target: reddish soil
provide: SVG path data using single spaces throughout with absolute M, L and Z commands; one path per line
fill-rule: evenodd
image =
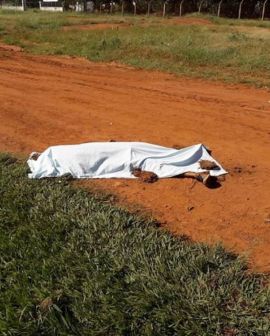
M 147 21 L 136 24 L 127 23 L 123 22 L 119 23 L 96 23 L 82 24 L 78 25 L 74 24 L 69 26 L 64 26 L 63 29 L 64 31 L 79 30 L 84 31 L 107 30 L 109 29 L 116 30 L 124 28 L 132 27 L 136 26 L 147 27 L 151 26 L 170 25 L 212 25 L 211 21 L 206 19 L 200 18 L 173 18 L 171 19 L 161 20 L 158 22 L 147 22 Z
M 191 18 L 182 17 L 184 18 L 173 18 L 167 21 L 169 23 L 171 23 L 177 25 L 204 25 L 202 26 L 209 25 L 213 25 L 213 24 L 210 20 L 202 18 L 195 18 L 189 17 Z
M 0 44 L 0 52 L 1 50 L 4 51 L 9 51 L 18 52 L 22 51 L 22 48 L 18 46 L 4 44 Z
M 63 28 L 64 31 L 79 30 L 85 31 L 98 30 L 105 30 L 112 29 L 112 30 L 121 28 L 125 28 L 130 26 L 130 24 L 126 23 L 120 23 L 116 24 L 110 23 L 96 23 L 94 24 L 75 25 L 65 26 Z
M 255 271 L 270 272 L 270 202 L 269 198 L 270 184 L 270 91 L 184 78 L 178 78 L 172 75 L 155 72 L 134 70 L 123 66 L 90 63 L 83 59 L 32 56 L 0 49 L 0 150 L 27 154 L 32 151 L 41 151 L 51 145 L 77 143 L 91 141 L 106 141 L 110 139 L 132 141 L 144 141 L 169 146 L 177 145 L 185 146 L 202 142 L 212 149 L 214 155 L 230 173 L 219 189 L 208 189 L 199 183 L 189 179 L 172 179 L 160 180 L 152 184 L 143 184 L 136 180 L 105 180 L 85 182 L 87 186 L 104 188 L 117 194 L 124 204 L 135 203 L 152 213 L 162 222 L 164 226 L 175 232 L 191 236 L 194 240 L 213 243 L 222 241 L 225 246 L 249 257 L 250 264 Z

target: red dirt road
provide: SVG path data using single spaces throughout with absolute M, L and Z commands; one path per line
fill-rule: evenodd
M 269 91 L 191 79 L 179 78 L 172 75 L 155 72 L 141 71 L 115 65 L 95 64 L 82 59 L 31 56 L 23 53 L 0 50 L 0 150 L 27 154 L 34 150 L 41 151 L 50 145 L 110 140 L 145 141 L 167 146 L 180 145 L 186 146 L 202 142 L 212 149 L 214 156 L 231 172 L 220 189 L 209 190 L 200 184 L 187 179 L 166 179 L 150 185 L 142 184 L 136 180 L 110 180 L 90 181 L 86 184 L 107 189 L 117 194 L 123 203 L 136 203 L 151 212 L 168 228 L 178 233 L 189 235 L 195 240 L 213 243 L 220 241 L 227 247 L 248 256 L 253 270 L 270 272 L 270 95 Z

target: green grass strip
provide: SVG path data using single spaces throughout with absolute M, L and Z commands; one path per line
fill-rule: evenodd
M 205 17 L 212 21 L 213 25 L 173 25 L 169 23 L 174 19 L 164 19 L 152 16 L 148 18 L 144 16 L 96 15 L 87 15 L 64 13 L 42 13 L 38 12 L 12 13 L 0 11 L 0 42 L 22 46 L 26 52 L 37 54 L 54 55 L 66 55 L 84 57 L 92 61 L 103 62 L 109 62 L 114 61 L 140 68 L 164 71 L 180 75 L 225 81 L 231 83 L 241 83 L 261 87 L 270 87 L 270 40 L 269 23 L 251 20 L 230 20 Z M 92 26 L 99 23 L 124 23 L 129 25 L 118 29 L 96 30 L 78 30 L 75 25 L 85 25 Z M 73 30 L 65 31 L 64 26 L 75 27 Z
M 110 203 L 106 197 L 96 196 L 86 191 L 74 188 L 66 179 L 28 180 L 26 163 L 18 162 L 3 153 L 0 157 L 0 335 L 201 335 L 270 335 L 270 293 L 266 286 L 267 277 L 247 273 L 245 264 L 237 257 L 220 246 L 212 247 L 192 242 L 182 237 L 177 237 L 157 227 L 156 223 L 120 209 Z

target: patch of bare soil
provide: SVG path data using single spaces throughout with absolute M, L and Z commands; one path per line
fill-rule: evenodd
M 64 32 L 65 31 L 79 30 L 81 31 L 104 30 L 115 30 L 132 27 L 137 26 L 141 27 L 145 27 L 165 25 L 212 25 L 213 23 L 209 20 L 201 18 L 173 18 L 169 19 L 165 19 L 158 22 L 152 22 L 144 21 L 134 24 L 124 22 L 118 23 L 89 23 L 77 25 L 75 24 L 63 27 Z
M 4 51 L 17 52 L 21 52 L 22 50 L 22 48 L 18 46 L 3 44 L 4 43 L 0 43 L 0 51 Z
M 65 31 L 79 30 L 82 31 L 103 30 L 117 30 L 121 28 L 126 28 L 130 26 L 128 23 L 97 23 L 93 24 L 76 25 L 64 26 L 63 29 Z
M 195 18 L 191 17 L 187 18 L 184 17 L 180 18 L 182 17 L 178 18 L 174 18 L 168 21 L 169 23 L 173 23 L 175 25 L 213 25 L 213 24 L 210 20 L 202 18 Z
M 270 199 L 269 195 L 270 185 L 270 102 L 270 91 L 198 80 L 176 77 L 172 75 L 132 69 L 106 64 L 91 63 L 83 59 L 64 57 L 33 56 L 18 52 L 0 51 L 0 150 L 28 154 L 34 151 L 40 152 L 51 145 L 78 143 L 92 141 L 108 141 L 112 139 L 119 141 L 144 141 L 170 147 L 177 143 L 181 147 L 203 142 L 212 152 L 214 156 L 230 173 L 219 189 L 208 189 L 203 184 L 190 179 L 159 179 L 156 183 L 144 184 L 135 179 L 127 180 L 95 180 L 83 181 L 84 186 L 97 188 L 112 192 L 117 195 L 122 204 L 136 204 L 154 215 L 167 228 L 175 233 L 188 235 L 194 240 L 210 243 L 222 242 L 228 248 L 247 256 L 254 270 L 270 272 Z
M 246 34 L 248 38 L 249 37 L 259 39 L 269 39 L 270 37 L 270 30 L 269 28 L 257 27 L 239 26 L 233 28 L 238 32 L 241 33 Z

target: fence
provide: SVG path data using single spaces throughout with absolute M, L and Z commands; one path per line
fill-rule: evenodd
M 264 19 L 270 16 L 270 0 L 97 0 L 93 1 L 83 0 L 12 0 L 0 0 L 0 8 L 4 9 L 25 10 L 28 8 L 40 8 L 40 10 L 53 11 L 62 11 L 66 10 L 85 11 L 91 12 L 96 11 L 108 13 L 122 12 L 123 13 L 144 14 L 148 15 L 153 14 L 160 14 L 164 16 L 169 15 L 181 15 L 194 12 L 202 12 L 214 15 L 233 18 L 243 18 Z
M 0 0 L 0 8 L 6 10 L 15 10 L 24 11 L 26 9 L 25 6 L 24 0 Z

